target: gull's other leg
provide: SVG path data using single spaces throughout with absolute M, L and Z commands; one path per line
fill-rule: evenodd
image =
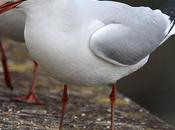
M 64 85 L 64 87 L 62 99 L 62 104 L 61 117 L 60 123 L 59 130 L 62 130 L 63 126 L 63 122 L 64 116 L 65 113 L 68 100 L 68 90 L 67 85 Z
M 3 69 L 4 79 L 7 87 L 11 89 L 12 91 L 13 89 L 13 88 L 11 84 L 11 78 L 8 66 L 7 61 L 7 59 L 5 51 L 3 46 L 1 42 L 1 38 L 0 40 L 0 44 L 1 58 Z
M 112 90 L 110 95 L 111 107 L 111 130 L 115 130 L 114 118 L 115 116 L 115 106 L 116 98 L 117 88 L 115 87 L 117 87 L 114 83 L 112 86 Z

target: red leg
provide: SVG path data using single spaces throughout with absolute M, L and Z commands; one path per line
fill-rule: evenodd
M 63 95 L 62 100 L 62 106 L 61 117 L 59 130 L 62 130 L 63 126 L 63 122 L 64 116 L 66 110 L 66 106 L 68 101 L 68 92 L 67 85 L 64 85 Z
M 4 74 L 4 79 L 7 87 L 9 87 L 12 91 L 13 89 L 13 88 L 11 84 L 11 77 L 9 71 L 8 65 L 7 64 L 7 60 L 4 48 L 3 47 L 1 42 L 0 40 L 0 44 L 1 58 L 2 63 Z
M 113 86 L 112 84 L 112 91 L 110 95 L 111 105 L 111 130 L 115 130 L 114 118 L 115 114 L 115 107 L 116 95 L 117 91 L 115 83 Z
M 32 104 L 43 105 L 43 102 L 40 100 L 39 99 L 36 94 L 36 81 L 38 76 L 39 66 L 37 62 L 33 61 L 34 63 L 34 69 L 33 76 L 34 74 L 33 78 L 31 90 L 29 92 L 27 96 L 18 97 L 14 99 L 16 101 L 30 103 Z

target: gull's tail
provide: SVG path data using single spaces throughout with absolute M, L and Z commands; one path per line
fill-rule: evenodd
M 167 34 L 167 36 L 170 36 L 175 34 L 175 19 L 174 19 L 170 26 L 170 28 Z
M 164 40 L 160 43 L 160 45 L 166 41 L 169 37 L 175 34 L 175 18 L 169 25 L 167 28 L 165 32 L 165 36 Z M 169 19 L 169 21 L 170 21 L 170 20 Z

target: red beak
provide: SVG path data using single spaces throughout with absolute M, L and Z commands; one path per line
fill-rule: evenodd
M 1 14 L 16 7 L 22 2 L 26 0 L 18 0 L 14 2 L 8 2 L 4 4 L 0 5 L 0 14 Z

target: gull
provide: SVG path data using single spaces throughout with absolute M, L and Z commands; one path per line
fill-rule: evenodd
M 8 66 L 7 61 L 7 60 L 4 48 L 2 45 L 1 40 L 1 38 L 6 38 L 6 37 L 18 42 L 24 43 L 24 30 L 25 20 L 25 16 L 22 12 L 17 9 L 13 9 L 15 10 L 11 10 L 0 15 L 0 43 L 1 59 L 3 67 L 4 75 L 5 82 L 7 87 L 8 87 L 11 89 L 13 89 L 11 81 L 11 77 Z M 37 77 L 39 69 L 39 66 L 37 62 L 33 61 L 34 62 L 33 79 L 31 89 L 27 95 L 26 96 L 18 97 L 14 98 L 13 100 L 29 103 L 41 105 L 43 104 L 43 102 L 39 100 L 36 94 L 36 89 L 35 91 Z
M 62 130 L 63 120 L 68 99 L 68 85 L 91 86 L 111 86 L 112 90 L 110 95 L 111 107 L 111 130 L 115 130 L 114 118 L 115 112 L 116 92 L 117 94 L 116 82 L 120 79 L 132 73 L 140 68 L 147 63 L 149 57 L 152 52 L 168 39 L 171 35 L 175 34 L 175 24 L 173 20 L 170 20 L 170 17 L 159 10 L 153 10 L 147 7 L 132 7 L 124 3 L 107 1 L 83 0 L 26 0 L 18 0 L 20 1 L 1 6 L 0 13 L 2 13 L 16 7 L 23 12 L 26 16 L 25 29 L 24 34 L 27 47 L 31 55 L 41 66 L 45 68 L 51 76 L 65 84 L 64 87 L 62 102 L 62 108 L 60 126 L 59 130 Z

